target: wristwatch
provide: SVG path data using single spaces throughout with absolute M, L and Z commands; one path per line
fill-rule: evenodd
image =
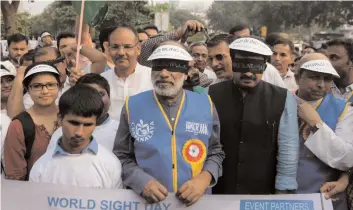
M 314 127 L 311 127 L 312 134 L 313 133 L 314 133 L 321 128 L 322 128 L 323 121 L 322 123 L 322 121 L 317 123 L 316 123 Z

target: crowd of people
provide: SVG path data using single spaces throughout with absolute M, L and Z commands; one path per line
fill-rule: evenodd
M 237 25 L 227 33 L 212 34 L 205 42 L 189 43 L 183 39 L 187 32 L 204 32 L 204 26 L 198 21 L 190 20 L 176 30 L 161 35 L 155 25 L 138 30 L 127 24 L 101 29 L 99 37 L 99 46 L 94 47 L 91 39 L 82 39 L 79 47 L 76 35 L 68 31 L 60 33 L 57 38 L 57 47 L 52 44 L 53 36 L 48 32 L 42 32 L 40 44 L 34 49 L 28 49 L 28 38 L 21 34 L 13 34 L 8 37 L 9 58 L 2 58 L 0 65 L 1 87 L 1 153 L 2 176 L 6 179 L 87 187 L 119 189 L 131 189 L 151 203 L 162 201 L 172 192 L 188 206 L 194 204 L 205 194 L 288 194 L 325 193 L 325 197 L 332 200 L 335 210 L 353 210 L 353 79 L 353 39 L 337 39 L 329 41 L 319 49 L 306 45 L 299 53 L 291 40 L 272 33 L 264 38 L 253 36 L 247 25 Z M 76 59 L 77 50 L 81 56 Z

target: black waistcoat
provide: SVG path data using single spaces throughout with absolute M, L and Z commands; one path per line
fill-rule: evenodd
M 223 176 L 219 179 L 217 184 L 212 190 L 213 194 L 270 194 L 275 192 L 275 183 L 278 145 L 277 143 L 279 122 L 284 108 L 287 94 L 287 90 L 262 81 L 243 98 L 239 88 L 234 85 L 233 81 L 227 81 L 213 85 L 209 88 L 209 93 L 216 107 L 219 117 L 221 125 L 221 135 L 220 139 L 226 155 L 223 165 Z

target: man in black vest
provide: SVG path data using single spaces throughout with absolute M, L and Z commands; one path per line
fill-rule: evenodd
M 266 62 L 272 53 L 271 49 L 259 39 L 251 37 L 244 37 L 234 40 L 230 46 L 230 53 L 232 60 L 233 80 L 226 81 L 210 86 L 209 93 L 218 111 L 221 124 L 221 140 L 226 156 L 223 162 L 223 176 L 212 190 L 214 194 L 260 194 L 289 193 L 294 192 L 297 188 L 296 176 L 299 152 L 299 143 L 297 113 L 297 106 L 294 96 L 287 90 L 260 80 L 266 67 Z

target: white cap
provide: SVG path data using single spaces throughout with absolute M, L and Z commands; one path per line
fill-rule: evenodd
M 46 36 L 51 36 L 51 34 L 47 32 L 45 32 L 41 35 L 41 39 L 42 38 Z
M 0 71 L 0 77 L 7 76 L 14 76 L 15 78 L 16 74 L 16 69 L 14 65 L 9 61 L 0 61 L 1 68 Z
M 266 56 L 271 56 L 273 53 L 271 49 L 263 42 L 254 38 L 248 37 L 242 37 L 244 38 L 239 38 L 233 41 L 230 45 L 230 49 L 238 50 L 243 51 L 249 52 Z
M 331 61 L 325 60 L 310 60 L 312 61 L 308 61 L 303 64 L 302 65 L 300 68 L 312 71 L 324 73 L 333 75 L 333 76 L 338 78 L 340 77 L 330 62 Z
M 181 47 L 172 45 L 163 45 L 154 50 L 152 54 L 148 59 L 148 61 L 150 61 L 158 59 L 169 59 L 187 61 L 192 61 L 193 59 L 189 53 Z
M 57 70 L 53 67 L 49 65 L 43 64 L 39 64 L 41 65 L 37 65 L 30 69 L 25 76 L 24 79 L 34 74 L 39 73 L 45 72 L 49 72 L 60 75 L 59 74 L 58 70 Z

